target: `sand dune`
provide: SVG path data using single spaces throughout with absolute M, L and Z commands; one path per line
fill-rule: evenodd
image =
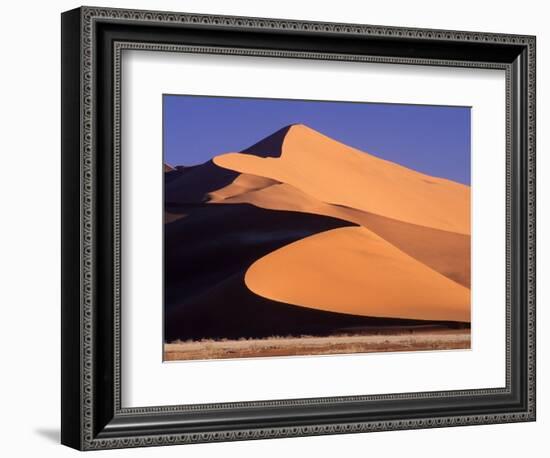
M 245 271 L 256 260 L 285 245 L 317 233 L 340 227 L 351 226 L 353 223 L 320 215 L 312 215 L 303 213 L 265 210 L 248 204 L 208 205 L 183 205 L 177 210 L 186 216 L 165 225 L 164 236 L 166 249 L 164 254 L 165 280 L 165 302 L 168 308 L 189 304 L 198 295 L 203 294 L 228 278 Z M 218 300 L 220 306 L 224 306 L 224 299 L 221 295 Z
M 293 125 L 284 128 L 239 153 L 222 154 L 203 164 L 190 167 L 165 168 L 165 228 L 166 340 L 180 339 L 262 337 L 273 335 L 325 335 L 344 329 L 400 324 L 414 326 L 428 322 L 444 326 L 470 322 L 470 191 L 468 186 L 422 174 L 344 145 L 302 125 Z
M 360 227 L 347 227 L 328 231 L 311 236 L 281 248 L 258 260 L 246 271 L 245 282 L 250 290 L 264 297 L 282 302 L 334 312 L 366 316 L 470 322 L 469 289 L 450 280 L 399 250 L 366 228 Z
M 338 333 L 371 331 L 389 327 L 406 327 L 432 325 L 444 327 L 457 325 L 449 322 L 430 322 L 400 318 L 372 317 L 327 311 L 317 308 L 293 305 L 256 294 L 247 287 L 244 280 L 247 270 L 257 260 L 299 240 L 307 240 L 310 235 L 350 226 L 349 222 L 320 215 L 286 211 L 272 211 L 245 204 L 187 206 L 186 217 L 165 225 L 165 240 L 169 249 L 165 251 L 165 341 L 211 338 L 262 338 L 277 335 L 329 335 Z
M 266 338 L 271 336 L 308 335 L 329 335 L 341 333 L 357 333 L 375 331 L 386 328 L 405 329 L 430 325 L 443 328 L 458 327 L 454 322 L 434 322 L 414 320 L 370 317 L 326 311 L 319 309 L 288 304 L 254 294 L 246 286 L 244 280 L 245 271 L 241 271 L 227 277 L 222 281 L 202 290 L 201 294 L 189 295 L 186 301 L 167 308 L 165 316 L 165 341 L 213 338 L 212 339 Z
M 288 129 L 282 144 L 280 157 L 265 157 L 244 153 L 228 153 L 217 156 L 212 160 L 218 166 L 232 171 L 265 177 L 294 186 L 309 195 L 323 202 L 345 206 L 410 223 L 463 234 L 470 234 L 469 187 L 455 182 L 426 175 L 376 157 L 338 142 L 303 125 L 293 125 Z
M 180 207 L 181 212 L 187 213 L 185 217 L 165 225 L 164 233 L 166 246 L 164 262 L 165 272 L 165 335 L 168 342 L 175 339 L 261 337 L 275 335 L 310 334 L 314 335 L 329 334 L 337 329 L 349 327 L 395 324 L 394 320 L 368 318 L 335 313 L 282 303 L 254 294 L 245 286 L 244 277 L 247 269 L 258 259 L 286 245 L 314 234 L 341 227 L 350 226 L 349 222 L 320 215 L 314 215 L 298 212 L 265 210 L 248 204 L 210 205 L 203 204 Z

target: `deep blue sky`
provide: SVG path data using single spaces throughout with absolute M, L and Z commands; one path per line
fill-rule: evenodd
M 288 124 L 302 123 L 348 145 L 430 175 L 446 178 L 470 185 L 470 107 L 425 106 L 417 105 L 311 101 L 174 95 L 164 95 L 164 161 L 172 165 L 192 165 L 204 162 L 221 153 L 241 151 Z

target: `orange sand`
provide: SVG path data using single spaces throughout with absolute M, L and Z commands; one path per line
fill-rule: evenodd
M 324 232 L 311 236 L 279 249 L 256 261 L 248 270 L 245 277 L 246 285 L 258 295 L 279 301 L 329 311 L 368 316 L 468 322 L 470 318 L 469 289 L 450 280 L 399 250 L 364 227 L 347 227 Z

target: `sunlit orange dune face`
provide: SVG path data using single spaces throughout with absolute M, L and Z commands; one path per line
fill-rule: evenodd
M 470 293 L 469 289 L 445 277 L 412 258 L 364 227 L 347 227 L 319 233 L 288 245 L 273 252 L 253 263 L 246 273 L 245 282 L 249 289 L 260 296 L 286 303 L 328 311 L 375 317 L 385 317 L 466 322 L 470 322 Z
M 319 201 L 353 208 L 409 223 L 461 234 L 470 234 L 470 187 L 444 179 L 429 176 L 376 157 L 336 141 L 303 125 L 293 125 L 284 136 L 280 157 L 260 157 L 252 154 L 228 153 L 212 159 L 217 166 L 241 173 L 263 177 L 291 185 Z

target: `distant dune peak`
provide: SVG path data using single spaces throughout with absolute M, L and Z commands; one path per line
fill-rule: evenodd
M 239 173 L 263 177 L 292 186 L 322 202 L 361 210 L 404 222 L 462 234 L 470 234 L 470 187 L 458 183 L 424 174 L 364 152 L 335 140 L 303 124 L 293 124 L 278 131 L 267 139 L 242 152 L 229 153 L 216 156 L 212 161 L 219 167 Z M 264 154 L 269 149 L 273 154 Z
M 302 123 L 294 123 L 287 126 L 289 130 L 289 134 L 296 134 L 320 136 L 324 137 L 327 139 L 334 141 L 332 138 L 306 124 Z
M 280 157 L 282 152 L 283 143 L 292 125 L 288 125 L 280 129 L 244 150 L 240 152 L 244 154 L 248 154 L 260 157 Z
M 286 143 L 294 137 L 302 137 L 306 138 L 310 136 L 316 138 L 322 138 L 329 142 L 335 142 L 337 141 L 303 123 L 293 123 L 283 127 L 256 143 L 240 152 L 242 154 L 248 154 L 265 158 L 271 157 L 275 158 L 280 157 L 283 153 Z

